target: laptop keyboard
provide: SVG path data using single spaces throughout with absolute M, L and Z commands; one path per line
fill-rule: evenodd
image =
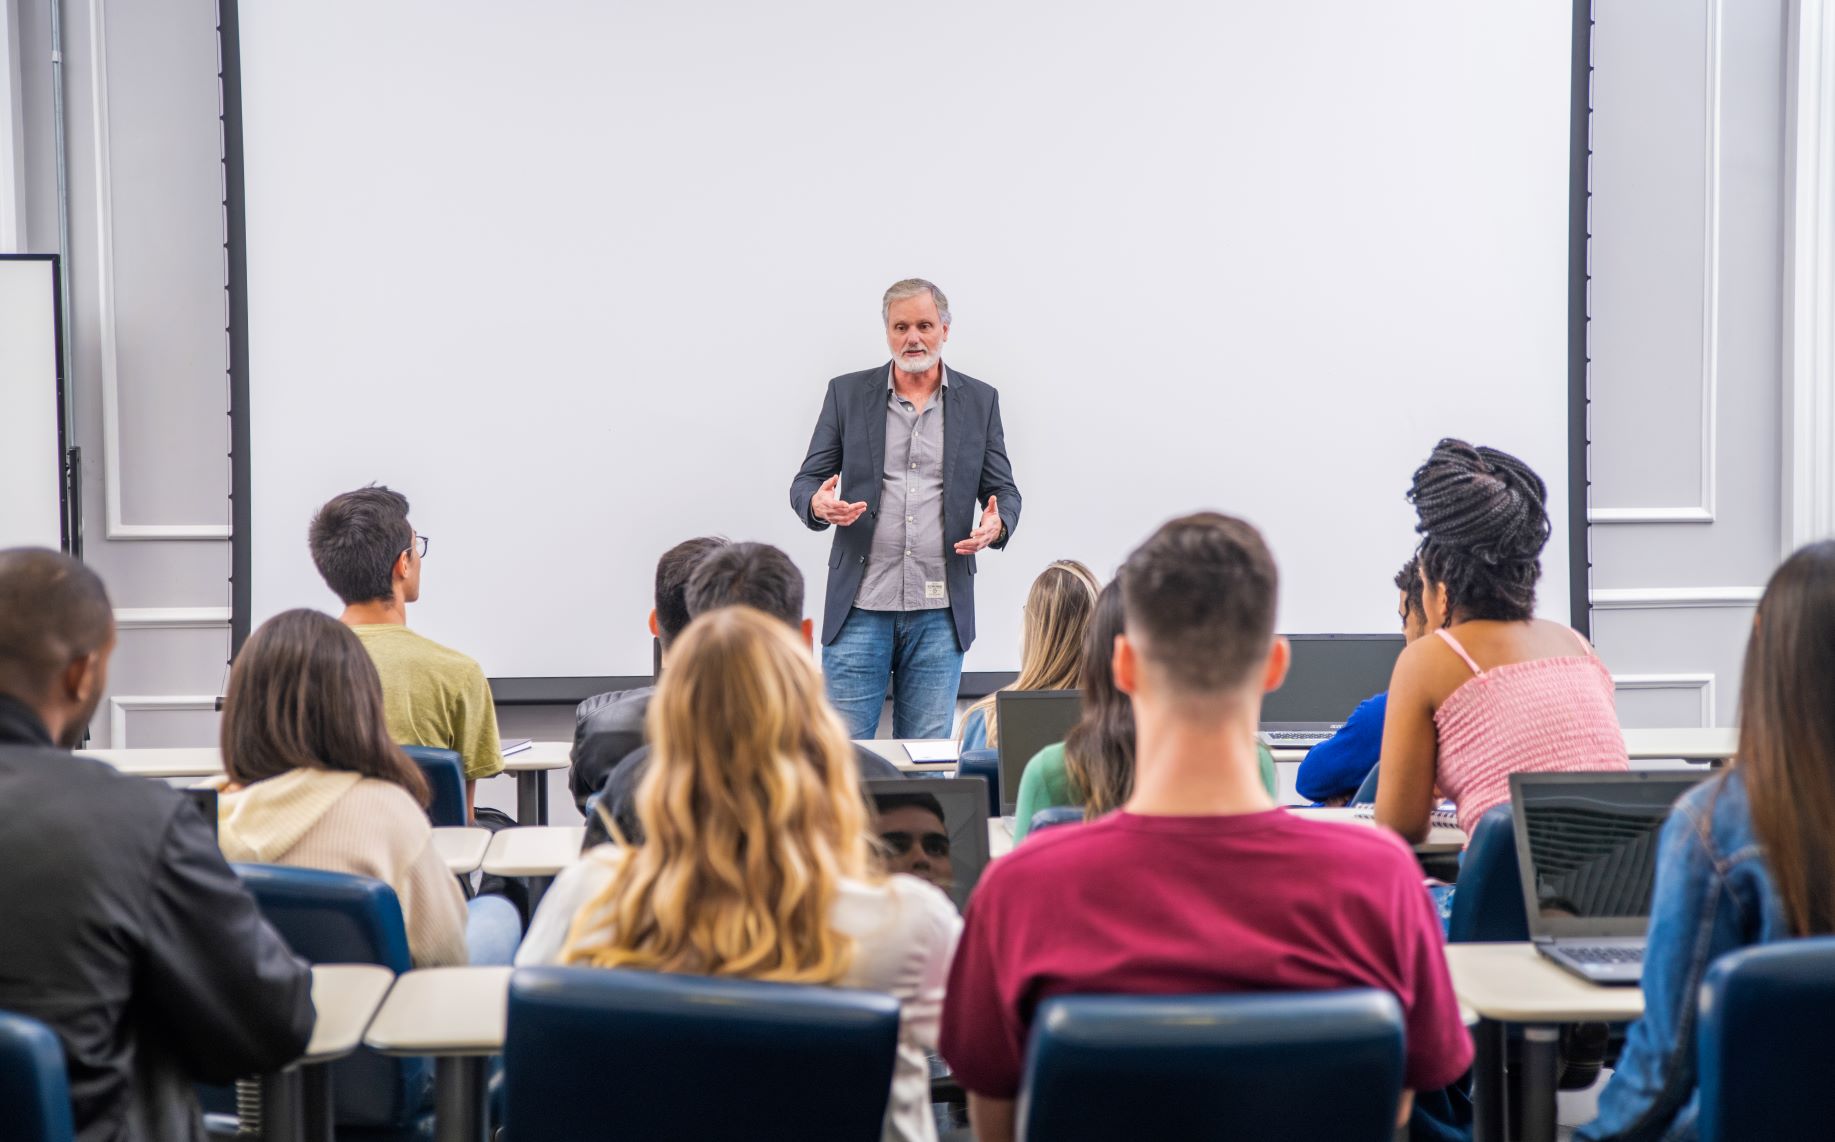
M 1310 742 L 1314 743 L 1323 741 L 1333 736 L 1332 731 L 1267 731 L 1265 735 L 1268 740 L 1280 742 Z
M 1561 945 L 1562 953 L 1577 963 L 1607 965 L 1630 964 L 1641 964 L 1644 958 L 1644 948 L 1640 946 L 1577 946 Z

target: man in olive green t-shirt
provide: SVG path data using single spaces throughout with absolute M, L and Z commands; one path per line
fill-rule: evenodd
M 477 780 L 503 772 L 501 748 L 491 691 L 481 669 L 473 659 L 407 629 L 406 605 L 419 599 L 421 562 L 427 548 L 426 537 L 417 535 L 407 520 L 408 500 L 386 487 L 373 485 L 335 497 L 320 509 L 309 526 L 310 551 L 320 574 L 345 605 L 340 621 L 351 627 L 371 655 L 382 681 L 386 719 L 391 734 L 399 743 L 453 749 L 460 754 L 466 778 L 468 816 L 472 810 Z

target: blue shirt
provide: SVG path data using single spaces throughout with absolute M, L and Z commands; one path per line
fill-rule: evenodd
M 1697 1095 L 1696 1022 L 1700 984 L 1709 965 L 1726 951 L 1789 937 L 1790 929 L 1753 831 L 1742 772 L 1735 768 L 1690 790 L 1679 801 L 1661 833 L 1642 986 L 1645 994 L 1645 1016 L 1631 1026 L 1615 1073 L 1602 1092 L 1596 1119 L 1575 1132 L 1578 1139 L 1696 1139 Z
M 1318 802 L 1354 795 L 1379 760 L 1386 710 L 1386 691 L 1362 702 L 1332 737 L 1312 747 L 1301 763 L 1296 775 L 1296 791 L 1303 797 Z

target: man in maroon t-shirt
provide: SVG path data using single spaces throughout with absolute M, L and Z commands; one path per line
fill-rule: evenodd
M 1411 852 L 1395 835 L 1375 827 L 1301 820 L 1276 807 L 1260 782 L 1255 739 L 1262 694 L 1280 685 L 1288 666 L 1288 645 L 1273 632 L 1277 577 L 1272 557 L 1253 526 L 1215 513 L 1170 521 L 1130 556 L 1120 573 L 1126 633 L 1115 641 L 1115 682 L 1131 696 L 1137 735 L 1133 794 L 1121 810 L 1091 824 L 1042 833 L 987 869 L 972 900 L 948 985 L 939 1049 L 970 1096 L 971 1117 L 981 1142 L 1010 1139 L 1031 1018 L 1045 998 L 1070 993 L 1157 994 L 1379 987 L 1395 994 L 1405 1015 L 1407 1091 L 1443 1089 L 1467 1071 L 1473 1050 L 1450 985 L 1439 925 Z M 1407 1119 L 1413 1095 L 1404 1092 L 1397 1121 Z

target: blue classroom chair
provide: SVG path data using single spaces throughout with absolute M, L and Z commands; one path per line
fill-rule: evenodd
M 0 1133 L 19 1142 L 72 1142 L 73 1122 L 65 1061 L 61 1042 L 47 1026 L 37 1020 L 9 1012 L 0 1012 L 0 1121 L 5 1124 Z
M 1033 1024 L 1018 1107 L 1018 1137 L 1031 1142 L 1090 1142 L 1123 1138 L 1229 1139 L 1238 1142 L 1392 1142 L 1404 1075 L 1404 1029 L 1399 1005 L 1392 995 L 1371 988 L 1339 991 L 1182 996 L 1087 996 L 1054 998 L 1042 1006 Z
M 457 827 L 468 825 L 463 765 L 458 751 L 434 747 L 403 745 L 402 749 L 420 768 L 429 785 L 432 797 L 428 807 L 429 820 L 435 827 Z
M 504 1058 L 504 1136 L 514 1142 L 563 1142 L 601 1138 L 733 1138 L 849 1142 L 879 1138 L 889 1097 L 898 1039 L 899 1009 L 896 998 L 876 992 L 618 969 L 544 967 L 519 969 L 511 979 Z
M 1487 810 L 1474 828 L 1460 866 L 1447 933 L 1448 942 L 1522 942 L 1530 940 L 1521 882 L 1511 806 L 1506 803 Z
M 1701 1142 L 1759 1139 L 1780 1142 L 1829 1138 L 1831 1130 L 1826 1093 L 1830 1061 L 1835 1058 L 1835 937 L 1816 937 L 1743 948 L 1721 957 L 1709 968 L 1702 985 L 1697 1033 L 1699 1099 L 1698 1128 Z
M 296 954 L 313 963 L 372 963 L 402 974 L 413 967 L 398 898 L 389 886 L 373 878 L 323 870 L 234 862 L 233 866 L 266 918 Z M 383 1142 L 431 1137 L 433 1069 L 429 1059 L 386 1057 L 361 1047 L 356 1053 L 331 1065 L 335 1119 L 340 1140 Z
M 958 758 L 956 776 L 963 778 L 980 777 L 986 784 L 989 807 L 988 811 L 989 819 L 993 820 L 1001 816 L 1002 800 L 998 754 L 997 749 L 975 749 L 962 752 Z

